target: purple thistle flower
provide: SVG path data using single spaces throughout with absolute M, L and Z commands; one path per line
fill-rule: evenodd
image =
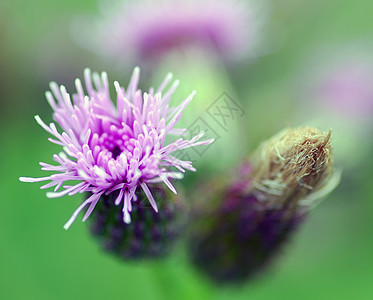
M 244 57 L 248 54 L 256 55 L 257 47 L 261 38 L 260 29 L 265 20 L 266 10 L 266 5 L 259 1 L 252 1 L 246 2 L 233 0 L 223 0 L 219 1 L 207 0 L 175 1 L 171 0 L 155 1 L 142 0 L 120 3 L 118 7 L 107 5 L 103 6 L 103 18 L 99 22 L 90 20 L 79 19 L 74 34 L 79 35 L 76 40 L 87 47 L 87 37 L 94 37 L 88 39 L 89 49 L 97 49 L 100 53 L 117 58 L 123 58 L 137 61 L 153 61 L 174 50 L 188 49 L 195 46 L 216 52 L 225 58 Z M 86 32 L 82 34 L 82 28 L 86 28 Z M 91 28 L 96 28 L 94 34 Z
M 107 73 L 98 74 L 86 69 L 84 75 L 88 96 L 84 91 L 80 79 L 75 80 L 77 93 L 72 96 L 72 101 L 64 86 L 59 87 L 54 81 L 50 85 L 52 92 L 46 92 L 46 97 L 54 112 L 54 119 L 61 127 L 64 132 L 60 133 L 55 124 L 46 125 L 39 116 L 34 116 L 38 124 L 54 137 L 48 140 L 63 147 L 63 151 L 53 155 L 56 165 L 41 162 L 42 170 L 55 172 L 54 174 L 39 178 L 20 177 L 22 182 L 33 182 L 52 181 L 40 187 L 43 189 L 53 187 L 55 191 L 47 193 L 47 197 L 52 198 L 89 192 L 90 196 L 78 207 L 63 228 L 68 229 L 82 209 L 89 206 L 82 221 L 86 221 L 102 196 L 116 192 L 115 206 L 122 204 L 123 220 L 126 224 L 131 222 L 132 201 L 137 201 L 136 191 L 141 188 L 157 213 L 157 205 L 147 184 L 164 182 L 169 189 L 176 194 L 176 190 L 169 179 L 181 179 L 185 170 L 195 171 L 190 161 L 183 161 L 171 156 L 175 150 L 210 144 L 213 140 L 199 141 L 204 133 L 202 132 L 190 140 L 180 138 L 165 146 L 165 138 L 169 135 L 181 135 L 186 130 L 173 128 L 181 117 L 183 111 L 195 95 L 195 91 L 176 107 L 169 107 L 171 96 L 180 82 L 176 81 L 166 90 L 166 86 L 172 81 L 172 74 L 168 75 L 156 91 L 152 88 L 144 95 L 138 87 L 140 68 L 135 68 L 126 91 L 118 82 L 114 83 L 117 97 L 115 106 L 110 98 Z M 70 186 L 69 181 L 78 181 Z

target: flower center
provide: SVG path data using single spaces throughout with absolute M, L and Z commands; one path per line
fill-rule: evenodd
M 119 128 L 111 124 L 109 132 L 103 132 L 99 138 L 98 143 L 100 147 L 109 151 L 115 160 L 121 153 L 125 152 L 129 152 L 133 153 L 134 147 L 135 149 L 134 143 L 135 141 L 132 136 L 128 131 L 123 128 Z

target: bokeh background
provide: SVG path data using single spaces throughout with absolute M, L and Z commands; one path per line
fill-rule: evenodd
M 105 254 L 89 235 L 86 224 L 77 221 L 67 232 L 62 227 L 81 200 L 80 196 L 49 200 L 37 186 L 18 182 L 20 176 L 43 176 L 38 166 L 39 161 L 51 162 L 51 155 L 59 149 L 47 141 L 48 136 L 34 121 L 33 116 L 38 114 L 46 121 L 52 121 L 51 110 L 44 97 L 49 81 L 53 80 L 65 85 L 72 92 L 74 79 L 81 76 L 85 67 L 100 71 L 107 70 L 110 81 L 117 80 L 126 86 L 133 64 L 119 65 L 79 46 L 72 34 L 74 20 L 82 15 L 98 16 L 99 5 L 96 1 L 2 0 L 0 4 L 0 192 L 0 299 L 257 299 L 373 299 L 373 222 L 372 213 L 373 205 L 372 114 L 353 116 L 325 104 L 314 90 L 312 84 L 322 77 L 321 72 L 342 51 L 353 48 L 350 52 L 360 57 L 355 51 L 373 56 L 373 51 L 369 51 L 373 40 L 373 2 L 365 0 L 272 0 L 265 33 L 269 48 L 259 57 L 233 64 L 218 62 L 193 52 L 189 54 L 189 64 L 170 55 L 152 74 L 143 68 L 144 86 L 159 84 L 167 71 L 172 71 L 182 82 L 175 98 L 184 97 L 193 89 L 199 90 L 193 108 L 185 113 L 185 124 L 203 114 L 204 110 L 224 92 L 237 102 L 245 113 L 230 124 L 226 131 L 215 124 L 214 130 L 222 137 L 197 162 L 200 173 L 187 175 L 186 182 L 191 187 L 204 177 L 226 172 L 267 138 L 286 126 L 310 124 L 333 130 L 337 168 L 343 169 L 343 177 L 340 185 L 311 215 L 305 225 L 294 237 L 271 270 L 257 279 L 242 286 L 224 287 L 214 285 L 189 264 L 182 242 L 173 255 L 163 261 L 134 263 L 121 261 Z M 373 78 L 366 78 L 368 86 L 373 85 Z M 372 107 L 373 98 L 368 99 Z

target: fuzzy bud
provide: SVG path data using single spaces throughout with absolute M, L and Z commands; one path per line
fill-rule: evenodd
M 251 192 L 260 200 L 265 201 L 268 205 L 281 207 L 287 205 L 294 208 L 298 207 L 310 194 L 323 189 L 323 194 L 334 188 L 335 180 L 329 181 L 334 173 L 332 158 L 332 152 L 330 143 L 331 131 L 325 133 L 311 127 L 300 127 L 293 129 L 287 128 L 276 135 L 261 145 L 251 161 L 253 167 Z
M 332 190 L 339 182 L 340 174 L 334 171 L 332 163 L 330 140 L 331 132 L 324 133 L 314 128 L 306 127 L 301 127 L 294 129 L 286 129 L 262 144 L 249 162 L 245 162 L 239 169 L 233 181 L 209 189 L 207 205 L 206 209 L 198 207 L 197 217 L 193 228 L 190 241 L 191 256 L 194 263 L 212 279 L 218 282 L 241 282 L 262 272 L 269 264 L 289 238 L 294 230 L 302 223 L 311 207 L 315 205 L 319 199 Z

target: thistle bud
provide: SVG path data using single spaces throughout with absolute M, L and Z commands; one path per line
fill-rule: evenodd
M 115 197 L 110 194 L 104 197 L 100 202 L 92 215 L 92 220 L 90 226 L 91 233 L 98 239 L 105 251 L 112 253 L 126 260 L 133 259 L 155 258 L 162 257 L 168 254 L 172 248 L 183 226 L 183 220 L 182 213 L 184 209 L 180 197 L 177 197 L 166 190 L 160 185 L 150 187 L 151 191 L 159 209 L 159 212 L 154 211 L 148 203 L 146 195 L 143 191 L 136 193 L 136 200 L 133 204 L 131 214 L 132 220 L 131 224 L 127 224 L 123 222 L 123 215 L 122 208 L 114 203 Z
M 265 269 L 294 231 L 304 220 L 309 210 L 324 196 L 338 184 L 340 175 L 334 171 L 332 161 L 332 152 L 330 143 L 331 131 L 324 133 L 314 128 L 306 127 L 292 129 L 286 129 L 261 145 L 250 161 L 243 164 L 234 180 L 214 188 L 209 188 L 208 201 L 209 209 L 199 207 L 192 231 L 190 242 L 191 256 L 194 263 L 212 279 L 219 282 L 241 282 L 256 275 Z
M 282 207 L 286 206 L 292 209 L 297 209 L 311 193 L 325 189 L 322 194 L 334 187 L 334 181 L 330 181 L 334 171 L 332 160 L 332 152 L 330 143 L 331 131 L 326 133 L 311 127 L 302 127 L 293 129 L 288 128 L 282 131 L 261 145 L 251 161 L 253 167 L 251 192 L 256 196 L 258 200 L 261 200 L 271 207 Z

